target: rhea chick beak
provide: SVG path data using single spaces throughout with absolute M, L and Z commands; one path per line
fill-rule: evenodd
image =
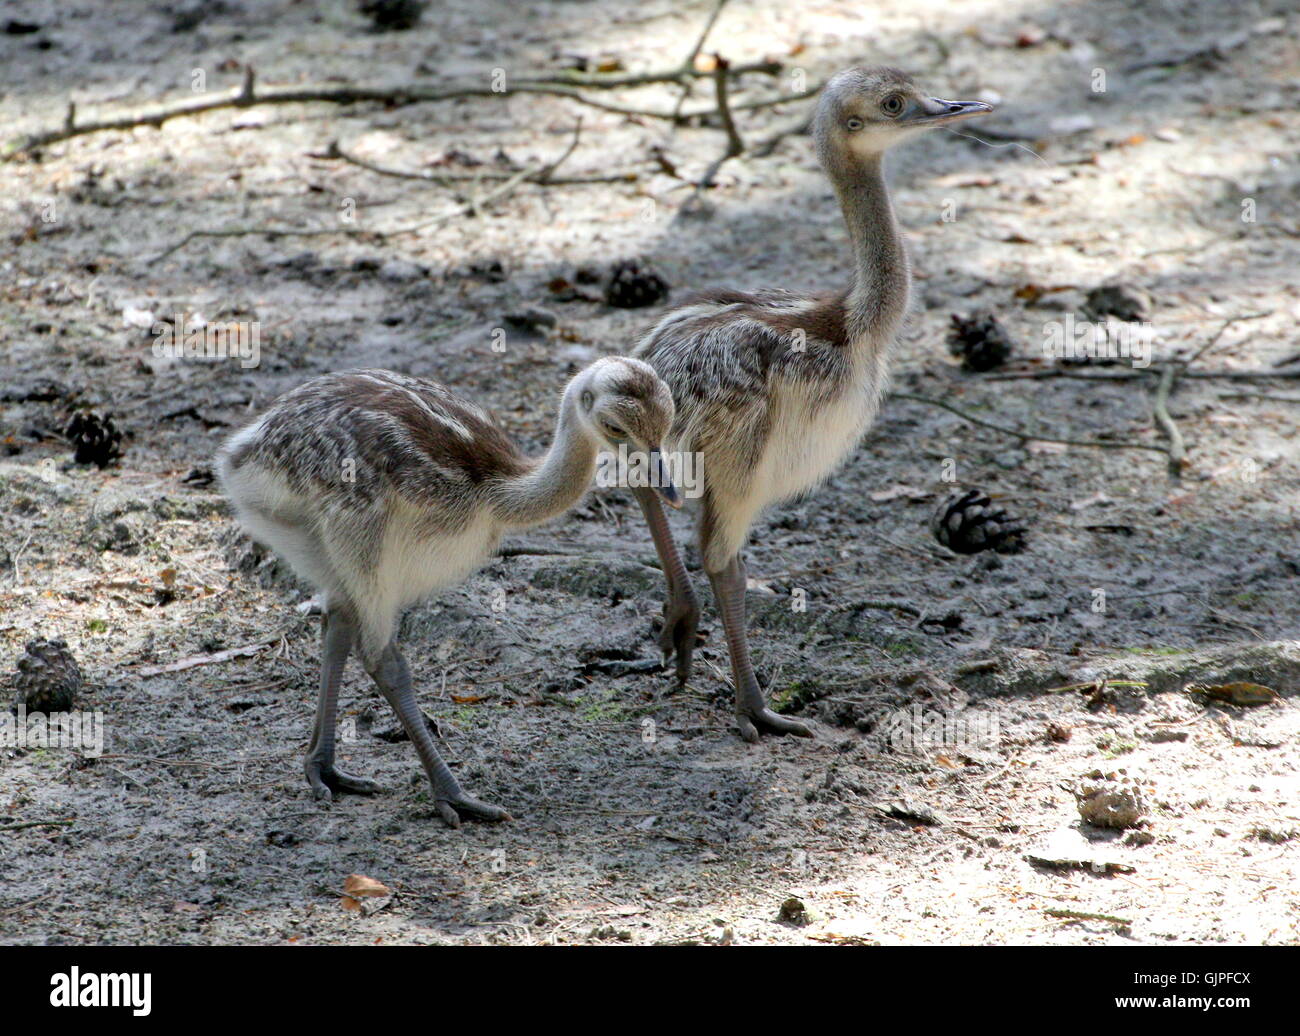
M 680 490 L 673 481 L 671 471 L 668 463 L 659 447 L 652 447 L 649 451 L 649 458 L 652 487 L 662 500 L 675 509 L 680 509 L 684 503 L 684 498 Z
M 922 98 L 913 102 L 909 110 L 905 112 L 899 121 L 905 125 L 929 127 L 943 125 L 993 111 L 991 104 L 979 101 L 952 101 L 936 98 Z

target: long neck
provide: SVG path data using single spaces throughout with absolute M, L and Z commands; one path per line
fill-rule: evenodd
M 856 161 L 849 175 L 835 178 L 837 192 L 851 238 L 854 256 L 853 286 L 848 297 L 848 325 L 851 338 L 859 340 L 865 338 L 879 344 L 890 344 L 898 332 L 908 307 L 911 277 L 908 256 L 892 207 L 883 170 L 883 154 Z
M 496 510 L 501 520 L 512 526 L 523 527 L 542 523 L 562 513 L 578 501 L 590 486 L 595 470 L 597 449 L 581 428 L 575 413 L 575 391 L 571 383 L 562 400 L 552 445 L 544 457 L 524 473 L 501 481 L 495 491 Z

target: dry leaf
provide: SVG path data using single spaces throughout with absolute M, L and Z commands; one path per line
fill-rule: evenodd
M 454 704 L 471 704 L 481 702 L 487 700 L 487 696 L 481 695 L 456 695 L 454 694 L 450 696 Z
M 353 874 L 347 877 L 344 884 L 345 897 L 379 897 L 392 895 L 391 890 L 382 883 L 363 875 Z
M 1026 445 L 1026 449 L 1032 454 L 1062 454 L 1068 451 L 1068 445 L 1064 443 L 1051 442 L 1042 440 L 1029 440 Z
M 1259 684 L 1248 682 L 1235 682 L 1227 684 L 1204 686 L 1190 685 L 1188 689 L 1205 694 L 1214 699 L 1240 706 L 1251 706 L 1269 704 L 1278 699 L 1278 693 L 1270 688 Z
M 177 573 L 175 567 L 170 567 L 163 570 L 159 573 L 159 577 L 165 587 L 169 589 L 173 587 L 176 581 Z
M 347 896 L 343 896 L 340 901 L 341 907 L 345 910 L 353 912 L 357 912 L 362 910 L 362 906 L 359 901 Z

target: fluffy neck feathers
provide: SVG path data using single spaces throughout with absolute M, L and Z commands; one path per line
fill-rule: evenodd
M 908 308 L 911 276 L 908 256 L 893 210 L 883 170 L 883 154 L 855 159 L 849 168 L 829 169 L 850 235 L 854 257 L 853 285 L 847 299 L 847 323 L 850 340 L 869 339 L 877 343 L 893 342 Z
M 495 511 L 501 520 L 511 526 L 524 527 L 542 523 L 562 513 L 578 501 L 588 489 L 595 471 L 597 448 L 582 426 L 576 411 L 578 392 L 575 382 L 571 382 L 562 399 L 553 441 L 547 453 L 524 474 L 502 480 L 494 489 Z

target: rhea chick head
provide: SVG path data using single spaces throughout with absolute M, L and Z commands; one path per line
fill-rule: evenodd
M 588 435 L 602 447 L 617 451 L 620 447 L 647 454 L 658 475 L 664 476 L 661 447 L 673 424 L 675 409 L 671 391 L 648 363 L 628 357 L 607 357 L 597 361 L 575 378 L 578 417 Z M 681 506 L 681 497 L 667 476 L 657 479 L 660 496 L 673 506 Z
M 992 105 L 978 101 L 951 101 L 929 96 L 905 73 L 889 67 L 854 67 L 839 72 L 824 86 L 814 120 L 814 134 L 823 164 L 832 171 L 861 160 L 879 156 L 888 149 L 924 131 L 992 111 Z

